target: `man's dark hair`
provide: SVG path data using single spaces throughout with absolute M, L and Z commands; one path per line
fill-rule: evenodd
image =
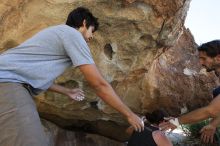
M 148 121 L 152 124 L 155 124 L 159 125 L 160 122 L 164 121 L 164 117 L 167 117 L 169 115 L 163 110 L 156 110 L 151 113 L 147 113 L 145 116 Z
M 219 53 L 220 55 L 220 40 L 215 40 L 205 43 L 198 47 L 198 51 L 201 51 L 206 52 L 207 56 L 212 57 L 216 57 Z
M 70 26 L 74 28 L 81 28 L 79 27 L 83 26 L 83 21 L 86 20 L 86 27 L 89 28 L 89 26 L 94 26 L 94 32 L 98 29 L 99 25 L 98 20 L 98 18 L 94 17 L 92 13 L 86 8 L 82 7 L 79 7 L 75 9 L 69 13 L 66 23 L 66 25 Z

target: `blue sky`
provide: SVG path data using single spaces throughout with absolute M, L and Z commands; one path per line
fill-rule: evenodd
M 198 45 L 216 39 L 220 39 L 220 0 L 192 0 L 190 4 L 190 7 L 188 12 L 187 15 L 185 23 L 186 28 L 189 28 L 194 37 L 195 40 Z

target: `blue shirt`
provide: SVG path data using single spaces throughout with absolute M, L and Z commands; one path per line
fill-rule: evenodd
M 8 50 L 0 55 L 0 82 L 14 82 L 25 83 L 29 84 L 34 88 L 42 90 L 46 90 L 52 85 L 54 80 L 65 71 L 65 69 L 71 66 L 76 67 L 85 64 L 94 64 L 89 48 L 86 42 L 81 33 L 77 30 L 69 26 L 65 25 L 59 25 L 47 28 L 41 31 L 20 45 L 14 48 Z

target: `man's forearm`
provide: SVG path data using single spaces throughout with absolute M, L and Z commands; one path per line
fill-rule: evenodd
M 131 115 L 129 114 L 133 114 L 133 112 L 127 107 L 128 106 L 124 104 L 114 91 L 111 86 L 107 83 L 96 87 L 94 87 L 96 94 L 104 101 L 118 111 L 127 117 Z
M 179 117 L 178 118 L 180 124 L 189 124 L 198 122 L 202 120 L 204 120 L 210 117 L 211 117 L 211 115 L 209 111 L 208 107 L 202 107 L 204 108 L 200 108 L 198 109 L 183 115 Z
M 69 89 L 59 85 L 55 84 L 53 84 L 49 89 L 49 91 L 57 92 L 58 93 L 66 95 L 66 93 L 67 93 Z

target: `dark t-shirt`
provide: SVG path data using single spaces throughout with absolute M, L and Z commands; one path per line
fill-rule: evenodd
M 146 125 L 144 129 L 144 131 L 140 132 L 133 132 L 132 136 L 130 137 L 128 141 L 128 145 L 126 146 L 157 146 L 157 145 L 154 140 L 152 134 L 153 131 L 159 130 L 160 129 L 149 125 Z

